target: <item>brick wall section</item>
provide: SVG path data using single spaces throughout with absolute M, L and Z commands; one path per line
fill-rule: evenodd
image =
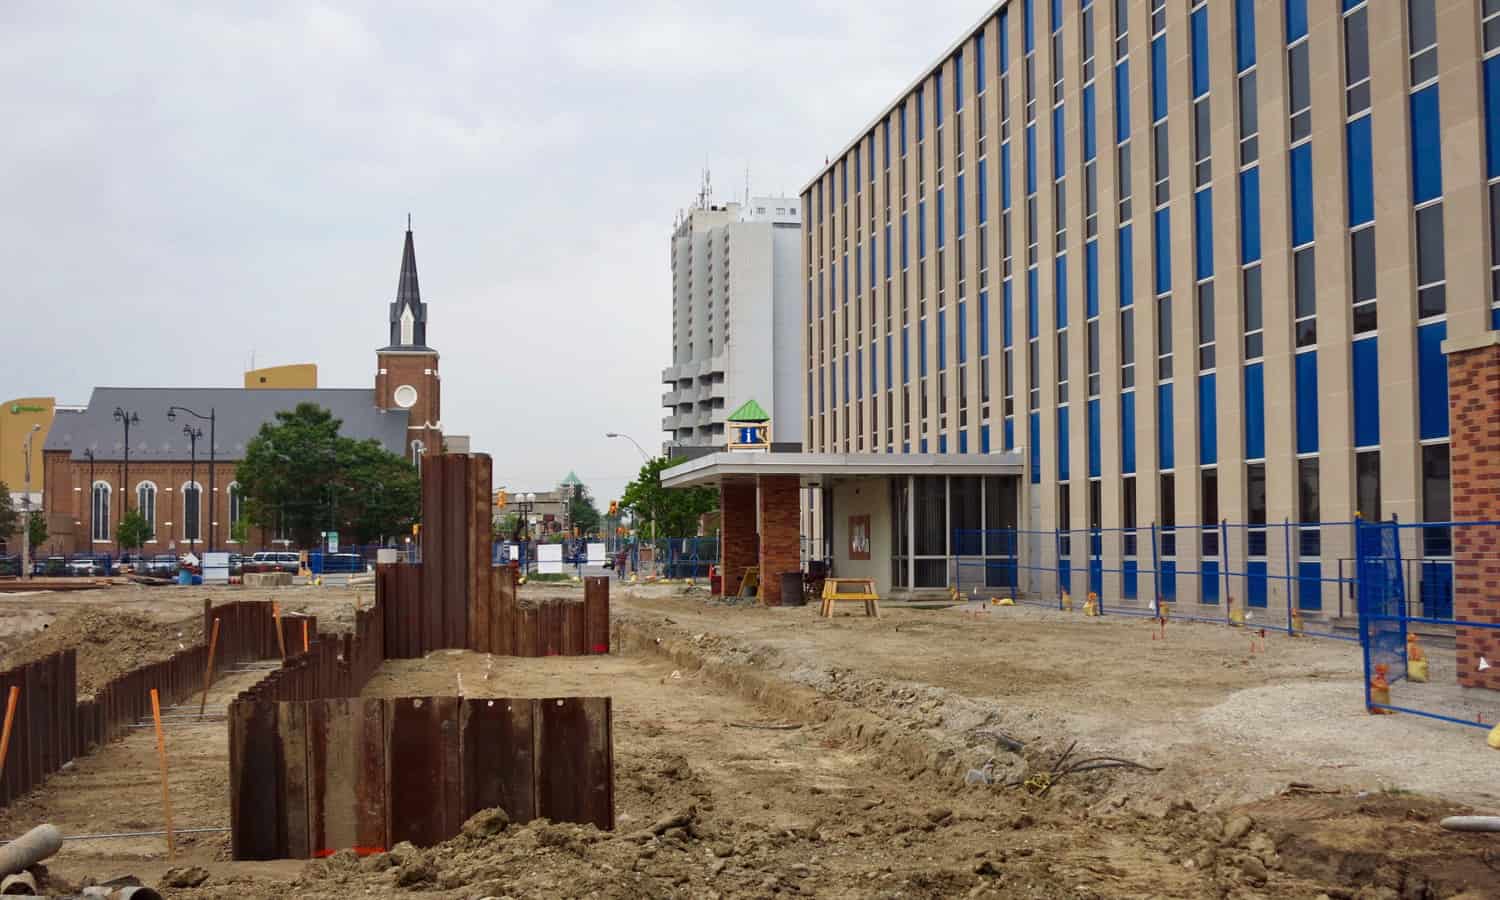
M 720 486 L 721 524 L 721 571 L 723 578 L 723 591 L 726 596 L 738 594 L 745 568 L 758 565 L 759 547 L 757 532 L 756 486 L 752 483 L 726 483 Z
M 782 602 L 780 579 L 782 573 L 800 571 L 800 514 L 799 479 L 795 476 L 760 476 L 759 481 L 759 503 L 761 526 L 759 563 L 763 587 L 762 596 L 767 606 L 779 606 Z
M 1500 521 L 1500 345 L 1492 344 L 1448 354 L 1453 518 L 1457 521 Z M 1454 615 L 1460 620 L 1500 623 L 1500 527 L 1472 526 L 1455 528 Z M 1460 627 L 1456 629 L 1458 680 L 1462 686 L 1500 689 L 1500 630 Z M 1480 673 L 1478 667 L 1481 655 L 1496 667 Z

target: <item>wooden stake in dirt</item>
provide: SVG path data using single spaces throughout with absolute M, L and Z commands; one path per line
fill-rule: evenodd
M 8 754 L 8 750 L 15 713 L 17 708 L 20 691 L 20 686 L 12 685 L 9 692 L 3 726 L 3 731 L 0 731 L 0 773 L 3 773 L 5 762 Z
M 278 602 L 273 599 L 272 604 L 273 617 L 280 654 L 283 662 L 286 658 L 285 640 L 284 636 L 280 611 Z
M 309 625 L 309 621 L 305 619 L 302 622 L 302 636 L 303 652 L 306 653 L 310 651 Z
M 214 618 L 209 645 L 202 700 L 201 698 L 199 717 L 203 718 L 205 713 L 207 696 L 212 682 L 217 641 L 220 625 L 220 618 Z
M 152 688 L 150 693 L 160 766 L 162 787 L 162 799 L 169 860 L 175 857 L 175 838 L 173 830 L 168 777 L 168 762 L 166 753 L 164 732 L 162 726 L 158 689 Z

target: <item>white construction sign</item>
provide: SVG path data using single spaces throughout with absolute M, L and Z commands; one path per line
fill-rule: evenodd
M 229 579 L 229 552 L 208 552 L 203 555 L 203 580 L 205 584 L 227 584 Z
M 538 573 L 543 574 L 562 574 L 562 544 L 544 544 L 537 547 L 538 559 Z
M 605 561 L 605 545 L 601 542 L 591 542 L 587 544 L 587 564 L 597 566 L 602 566 Z

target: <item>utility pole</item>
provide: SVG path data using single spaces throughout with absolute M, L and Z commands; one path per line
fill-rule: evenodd
M 216 409 L 211 408 L 207 417 L 183 406 L 172 406 L 168 408 L 167 417 L 169 421 L 175 422 L 175 412 L 182 411 L 201 420 L 206 420 L 209 424 L 210 454 L 209 459 L 209 491 L 210 495 L 209 512 L 210 524 L 208 546 L 207 550 L 212 552 L 216 545 L 216 503 L 217 499 L 216 478 Z
M 30 460 L 33 437 L 40 429 L 40 424 L 33 424 L 24 442 L 23 447 L 25 460 L 24 471 L 23 524 L 22 559 L 22 580 L 31 580 L 30 546 L 31 542 L 31 471 Z
M 129 512 L 129 506 L 130 488 L 128 480 L 128 470 L 130 454 L 130 444 L 129 435 L 132 425 L 140 424 L 139 415 L 134 411 L 126 411 L 121 407 L 117 407 L 113 414 L 114 421 L 121 422 L 124 430 L 123 443 L 122 499 L 124 504 L 122 514 Z
M 198 535 L 201 531 L 202 505 L 201 489 L 196 483 L 196 442 L 202 435 L 202 429 L 185 424 L 183 431 L 190 441 L 190 475 L 188 491 L 192 493 L 194 498 L 195 514 L 192 521 L 192 531 L 188 533 L 189 552 L 192 553 Z M 188 525 L 188 508 L 184 497 L 184 532 Z

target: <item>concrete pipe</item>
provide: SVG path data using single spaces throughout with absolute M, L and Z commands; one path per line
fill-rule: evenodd
M 162 900 L 162 896 L 152 888 L 144 886 L 129 886 L 121 889 L 113 896 L 113 900 Z
M 42 824 L 35 827 L 19 838 L 6 845 L 0 847 L 0 876 L 19 872 L 55 854 L 61 849 L 63 838 L 59 829 L 49 824 Z
M 0 895 L 9 896 L 36 896 L 37 886 L 34 876 L 28 871 L 23 871 L 5 876 L 0 882 Z
M 1500 816 L 1453 816 L 1442 819 L 1440 823 L 1441 827 L 1448 830 L 1471 832 L 1500 832 Z

